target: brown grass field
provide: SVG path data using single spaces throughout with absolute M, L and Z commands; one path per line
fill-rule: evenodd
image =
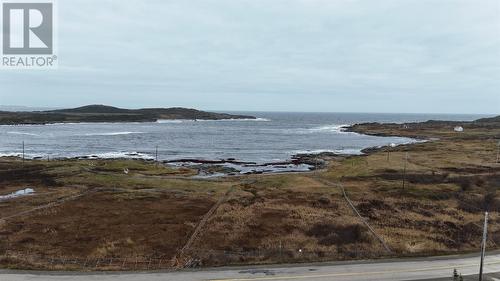
M 237 176 L 206 180 L 189 178 L 197 172 L 186 168 L 176 169 L 136 160 L 88 160 L 24 161 L 14 158 L 0 158 L 0 196 L 28 187 L 35 189 L 35 195 L 0 201 L 0 265 L 5 268 L 87 270 L 122 270 L 171 269 L 179 267 L 359 259 L 404 256 L 418 256 L 478 251 L 480 243 L 484 210 L 490 210 L 489 249 L 497 248 L 500 243 L 500 199 L 496 193 L 500 183 L 500 166 L 497 162 L 497 143 L 500 136 L 500 126 L 466 127 L 464 132 L 454 132 L 452 125 L 429 126 L 423 125 L 403 129 L 398 125 L 372 125 L 354 126 L 354 131 L 382 135 L 399 135 L 435 139 L 429 142 L 371 150 L 364 155 L 331 159 L 326 169 L 305 173 Z M 363 218 L 359 218 L 343 197 L 342 186 Z M 406 155 L 408 159 L 403 189 L 403 172 Z M 385 249 L 375 233 L 387 244 L 389 251 Z M 373 234 L 366 225 L 372 226 Z

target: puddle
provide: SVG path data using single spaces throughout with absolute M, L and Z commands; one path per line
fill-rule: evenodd
M 35 192 L 34 189 L 30 188 L 26 188 L 26 189 L 19 190 L 14 192 L 7 195 L 0 195 L 0 201 L 3 201 L 16 198 L 18 197 L 27 196 L 32 194 Z

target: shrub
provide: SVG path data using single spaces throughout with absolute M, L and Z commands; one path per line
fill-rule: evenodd
M 328 246 L 333 245 L 351 244 L 356 243 L 369 242 L 371 239 L 368 232 L 367 228 L 365 226 L 357 224 L 349 225 L 321 224 L 316 224 L 306 233 L 308 236 L 312 236 L 317 238 L 319 244 Z
M 498 202 L 496 199 L 496 192 L 488 192 L 488 193 L 484 195 L 482 202 L 482 206 L 484 210 L 489 211 L 494 211 L 498 209 Z
M 472 182 L 467 178 L 460 178 L 460 181 L 459 179 L 458 183 L 460 187 L 463 192 L 469 191 L 472 187 Z

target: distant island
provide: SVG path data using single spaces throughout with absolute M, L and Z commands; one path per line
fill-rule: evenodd
M 155 122 L 159 120 L 171 120 L 175 119 L 194 120 L 212 120 L 235 119 L 257 119 L 253 116 L 239 115 L 201 111 L 194 109 L 174 107 L 175 108 L 155 108 L 133 109 L 126 109 L 103 105 L 89 105 L 76 108 L 42 111 L 21 112 L 5 111 L 0 111 L 0 125 L 7 125 L 36 124 L 64 123 L 95 122 Z

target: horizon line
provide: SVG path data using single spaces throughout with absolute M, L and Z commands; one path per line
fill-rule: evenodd
M 222 112 L 249 112 L 272 113 L 331 113 L 354 114 L 409 114 L 422 115 L 426 114 L 433 115 L 496 115 L 494 116 L 500 115 L 500 113 L 471 113 L 449 112 L 391 112 L 369 111 L 364 112 L 360 111 L 305 111 L 283 110 L 260 110 L 230 109 L 226 110 L 222 109 L 205 109 L 192 107 L 180 106 L 159 106 L 134 107 L 118 106 L 103 104 L 93 103 L 95 104 L 88 104 L 76 106 L 38 106 L 16 105 L 4 105 L 0 104 L 0 112 L 2 107 L 22 108 L 31 109 L 29 108 L 39 109 L 35 111 L 78 108 L 81 107 L 95 105 L 100 105 L 113 107 L 125 109 L 135 109 L 158 108 L 186 108 L 195 109 L 203 111 Z M 16 112 L 15 110 L 10 112 Z

